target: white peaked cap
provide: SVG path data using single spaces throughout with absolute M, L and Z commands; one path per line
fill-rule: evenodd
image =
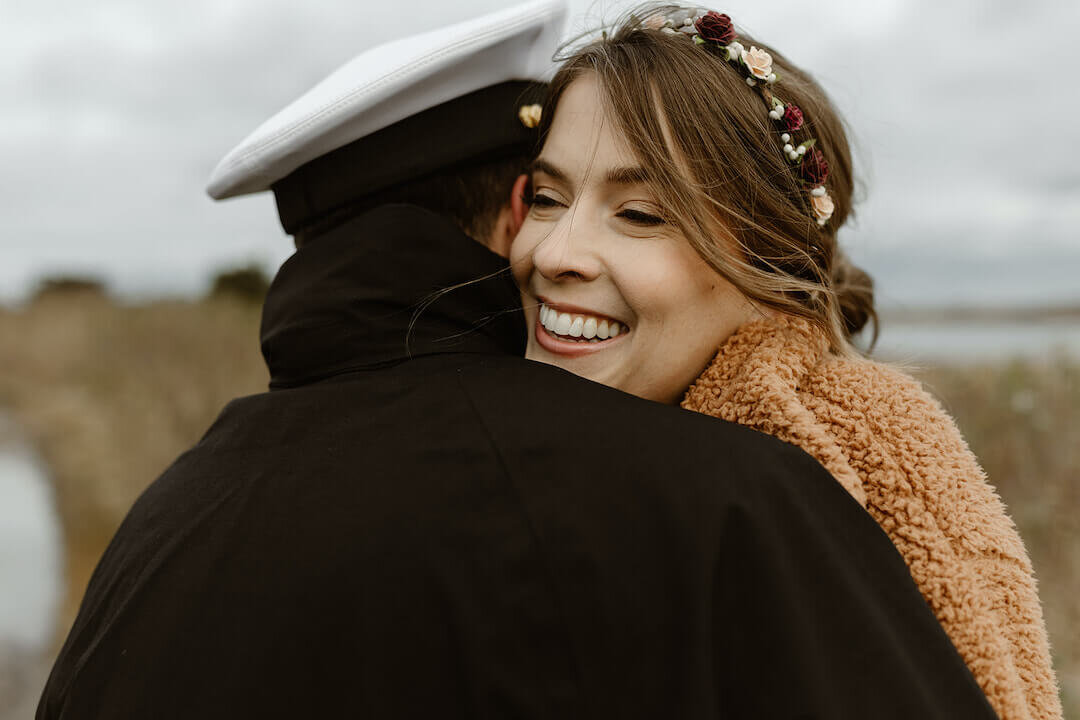
M 559 44 L 566 15 L 565 0 L 535 0 L 416 36 L 399 38 L 359 54 L 255 130 L 220 161 L 210 178 L 206 192 L 216 200 L 263 191 L 307 162 L 429 108 L 498 83 L 514 80 L 548 81 L 555 70 L 553 56 Z

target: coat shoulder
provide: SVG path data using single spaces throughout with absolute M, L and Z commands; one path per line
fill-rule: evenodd
M 984 556 L 1006 556 L 1028 569 L 1031 562 L 1001 499 L 963 437 L 954 419 L 915 377 L 887 364 L 863 359 L 829 358 L 809 377 L 800 394 L 818 417 L 830 423 L 848 450 L 849 460 L 869 486 L 880 484 L 890 496 L 910 494 L 921 498 L 948 536 L 974 554 Z

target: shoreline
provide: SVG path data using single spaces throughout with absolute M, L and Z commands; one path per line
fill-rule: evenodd
M 955 324 L 990 325 L 1027 324 L 1034 323 L 1039 324 L 1080 323 L 1080 303 L 1072 304 L 1017 306 L 986 306 L 964 305 L 915 307 L 888 307 L 878 311 L 883 325 L 932 325 Z

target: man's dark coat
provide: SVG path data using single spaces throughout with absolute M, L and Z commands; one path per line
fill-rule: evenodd
M 100 562 L 42 697 L 37 718 L 871 718 L 993 718 L 976 684 L 921 598 L 887 536 L 817 463 L 795 448 L 748 429 L 639 399 L 520 357 L 525 328 L 505 263 L 438 217 L 411 206 L 385 206 L 348 223 L 301 250 L 283 266 L 267 298 L 262 333 L 273 389 L 231 402 L 199 443 L 175 462 L 137 501 Z M 487 280 L 432 294 L 489 274 Z

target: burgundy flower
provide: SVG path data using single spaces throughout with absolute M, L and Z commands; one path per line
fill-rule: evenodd
M 727 45 L 735 39 L 736 35 L 731 19 L 728 15 L 718 13 L 714 11 L 710 11 L 696 21 L 695 26 L 702 39 L 722 45 Z
M 789 132 L 795 132 L 801 128 L 804 120 L 802 111 L 796 105 L 787 105 L 782 118 L 785 129 Z
M 822 152 L 816 148 L 811 148 L 804 157 L 799 168 L 801 177 L 811 185 L 815 187 L 825 184 L 828 174 L 828 165 Z

